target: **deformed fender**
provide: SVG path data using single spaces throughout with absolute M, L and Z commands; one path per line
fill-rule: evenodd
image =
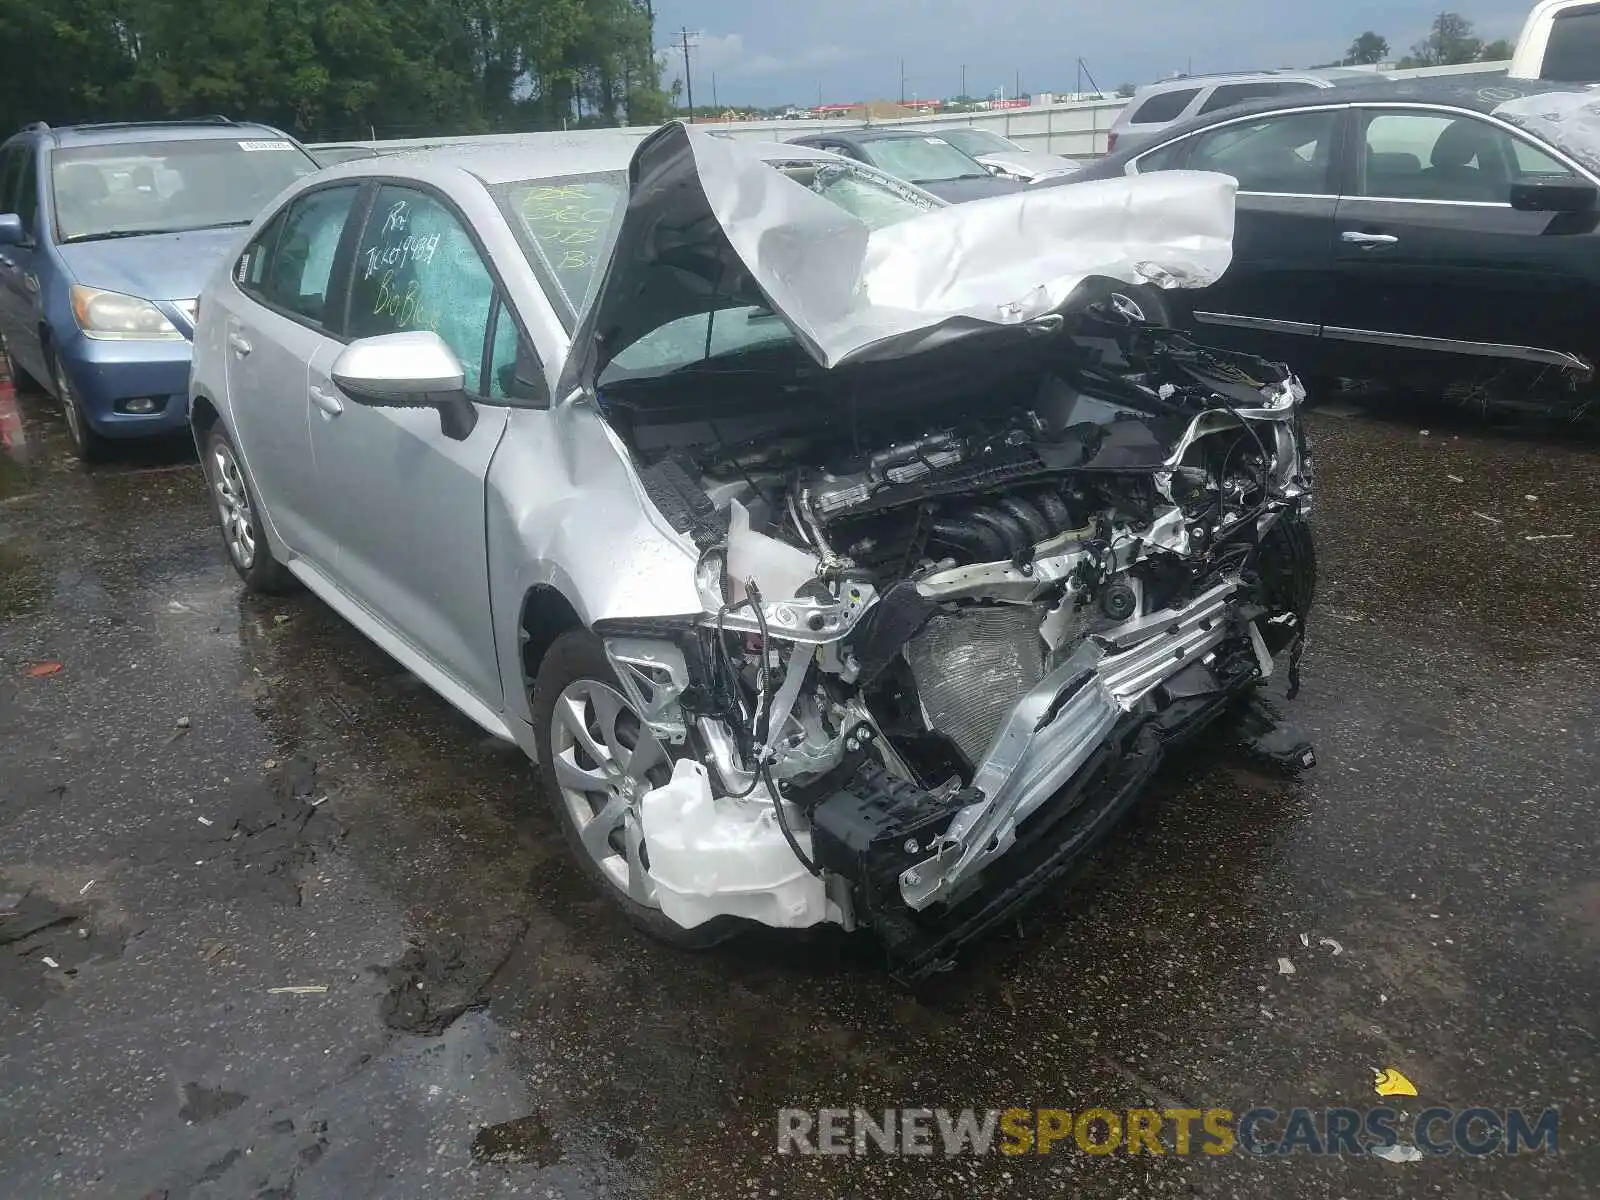
M 546 410 L 514 409 L 507 432 L 489 470 L 486 499 L 489 588 L 507 715 L 526 725 L 532 719 L 520 659 L 520 623 L 524 599 L 534 587 L 552 587 L 564 596 L 585 628 L 605 619 L 694 618 L 703 611 L 693 579 L 698 552 L 688 537 L 674 532 L 647 497 L 618 436 L 591 407 L 581 401 Z

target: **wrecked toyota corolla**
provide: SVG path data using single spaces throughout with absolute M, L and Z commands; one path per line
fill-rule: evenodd
M 1315 580 L 1300 384 L 1284 366 L 1209 349 L 1143 319 L 1139 298 L 1154 287 L 1205 286 L 1229 264 L 1234 181 L 1217 175 L 1168 173 L 939 208 L 828 163 L 805 164 L 672 125 L 637 148 L 611 247 L 543 412 L 512 409 L 485 473 L 488 594 L 504 694 L 461 707 L 537 756 L 550 802 L 586 869 L 645 928 L 682 944 L 710 944 L 748 920 L 786 929 L 829 923 L 874 931 L 903 979 L 924 977 L 1055 882 L 1117 821 L 1167 752 L 1219 721 L 1269 727 L 1250 697 L 1278 660 L 1294 676 Z M 337 589 L 294 557 L 284 564 L 325 596 Z M 344 359 L 331 376 L 348 393 L 366 387 Z M 1278 734 L 1279 747 L 1309 766 L 1309 747 Z

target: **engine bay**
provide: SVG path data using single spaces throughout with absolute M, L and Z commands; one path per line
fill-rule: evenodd
M 708 614 L 685 651 L 682 724 L 710 767 L 707 788 L 735 805 L 764 797 L 778 859 L 801 863 L 816 889 L 775 925 L 830 920 L 898 929 L 911 959 L 933 961 L 928 920 L 966 905 L 1011 846 L 1092 808 L 1093 780 L 1144 761 L 1134 750 L 1190 734 L 1268 675 L 1286 649 L 1293 691 L 1316 571 L 1307 522 L 1312 474 L 1297 411 L 1305 392 L 1286 367 L 1198 346 L 1178 332 L 1130 320 L 1103 304 L 1045 330 L 994 364 L 929 357 L 874 389 L 872 370 L 827 378 L 790 371 L 783 403 L 739 403 L 766 379 L 775 350 L 715 371 L 613 389 L 606 412 L 640 461 L 640 476 L 661 513 L 702 550 L 697 579 Z M 663 908 L 687 924 L 721 912 L 712 898 L 663 894 Z

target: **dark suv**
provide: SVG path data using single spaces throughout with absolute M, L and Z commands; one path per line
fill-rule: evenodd
M 126 438 L 187 428 L 187 385 L 196 298 L 204 281 L 242 230 L 283 188 L 319 166 L 297 142 L 275 128 L 217 118 L 185 121 L 83 125 L 54 129 L 41 123 L 28 126 L 0 145 L 0 330 L 11 376 L 20 390 L 46 390 L 60 403 L 76 452 L 89 458 L 106 438 Z

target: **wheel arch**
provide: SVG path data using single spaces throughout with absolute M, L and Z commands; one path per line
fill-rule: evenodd
M 588 627 L 575 608 L 560 589 L 550 584 L 538 584 L 528 589 L 522 600 L 518 621 L 519 657 L 525 694 L 530 691 L 545 657 L 558 637 L 569 631 Z

